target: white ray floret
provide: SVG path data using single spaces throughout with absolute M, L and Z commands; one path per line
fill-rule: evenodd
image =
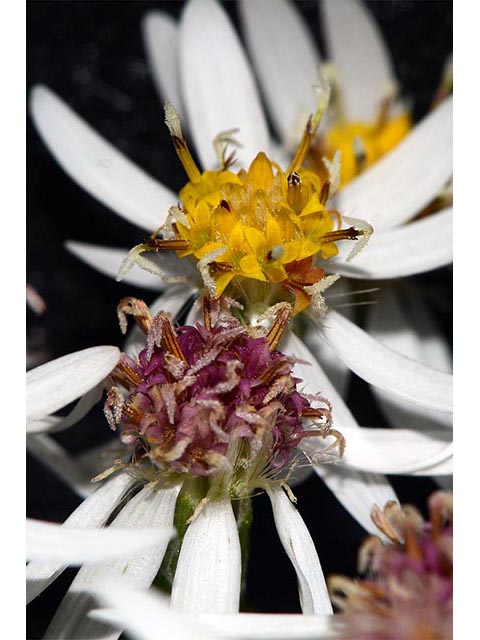
M 151 11 L 143 18 L 142 29 L 147 59 L 157 91 L 162 102 L 167 100 L 173 104 L 181 120 L 185 121 L 180 85 L 179 74 L 178 47 L 178 26 L 176 20 L 168 14 L 160 11 Z
M 268 154 L 269 148 L 268 130 L 252 72 L 235 31 L 222 7 L 212 0 L 193 0 L 188 3 L 182 16 L 180 27 L 180 67 L 182 92 L 192 135 L 204 168 L 210 169 L 217 166 L 217 160 L 212 143 L 218 132 L 239 129 L 242 147 L 235 154 L 241 166 L 248 166 L 260 149 Z
M 420 220 L 392 229 L 381 230 L 373 234 L 364 250 L 350 262 L 345 259 L 346 247 L 340 248 L 341 255 L 321 264 L 328 270 L 353 278 L 368 279 L 381 279 L 398 278 L 426 272 L 451 264 L 453 260 L 453 213 L 450 207 Z
M 375 533 L 376 529 L 370 518 L 371 505 L 375 503 L 384 504 L 389 501 L 398 499 L 395 492 L 386 478 L 382 475 L 350 469 L 345 469 L 341 462 L 335 465 L 313 465 L 314 471 L 320 476 L 347 511 L 369 532 Z M 316 394 L 320 393 L 329 399 L 333 407 L 333 427 L 342 432 L 344 427 L 360 428 L 347 406 L 324 372 L 319 363 L 304 344 L 293 332 L 289 331 L 280 346 L 288 354 L 294 355 L 309 364 L 295 363 L 295 374 L 304 381 L 301 386 L 304 393 Z M 303 447 L 308 458 L 317 451 L 315 445 L 309 446 L 308 439 L 304 442 Z
M 64 416 L 57 416 L 48 414 L 40 418 L 34 418 L 27 421 L 27 434 L 47 433 L 52 433 L 63 430 L 79 422 L 101 398 L 103 390 L 103 386 L 102 381 L 84 394 L 81 397 L 70 412 Z
M 346 438 L 347 445 L 341 464 L 356 469 L 374 471 L 378 473 L 401 474 L 408 474 L 428 469 L 451 458 L 452 454 L 452 447 L 451 438 L 446 430 L 424 431 L 409 429 L 353 428 L 344 427 L 341 434 Z M 309 452 L 315 446 L 312 441 L 307 445 Z M 321 451 L 322 444 L 319 440 L 317 451 Z
M 189 526 L 183 540 L 172 589 L 172 606 L 177 610 L 193 613 L 213 612 L 220 613 L 231 613 L 238 612 L 240 597 L 241 567 L 241 550 L 237 526 L 230 498 L 210 499 Z
M 27 372 L 27 421 L 32 422 L 48 415 L 60 409 L 91 390 L 106 377 L 110 374 L 118 362 L 120 355 L 119 349 L 113 346 L 97 346 L 72 353 L 47 363 Z
M 297 574 L 301 607 L 304 614 L 327 614 L 333 612 L 327 588 L 316 549 L 306 526 L 299 513 L 281 487 L 277 485 L 267 485 L 266 490 L 272 505 L 273 514 L 278 534 L 283 546 L 293 565 Z
M 386 346 L 401 354 L 435 369 L 451 373 L 452 369 L 452 355 L 451 350 L 435 322 L 432 314 L 422 298 L 421 293 L 405 286 L 398 290 L 392 285 L 382 290 L 377 304 L 372 306 L 367 318 L 366 329 L 371 336 Z M 421 429 L 435 429 L 441 427 L 452 428 L 452 414 L 436 412 L 424 407 L 412 406 L 410 402 L 401 399 L 377 387 L 372 387 L 372 391 L 384 413 L 393 427 L 401 428 L 412 424 Z
M 175 203 L 175 194 L 149 176 L 98 134 L 62 100 L 46 87 L 39 85 L 32 90 L 30 100 L 31 113 L 37 128 L 45 143 L 65 171 L 85 190 L 119 215 L 131 222 L 149 231 L 159 227 L 166 218 L 169 207 Z
M 364 331 L 336 312 L 331 310 L 323 321 L 319 329 L 321 335 L 350 368 L 354 372 L 369 383 L 416 404 L 442 412 L 452 413 L 452 375 L 431 368 L 395 352 L 374 339 Z
M 107 608 L 92 611 L 90 615 L 98 619 L 125 628 L 138 640 L 158 640 L 158 629 L 162 629 L 166 635 L 187 640 L 194 638 L 200 640 L 219 638 L 232 640 L 237 639 L 279 640 L 280 638 L 321 640 L 334 637 L 334 631 L 337 626 L 335 617 L 330 615 L 264 614 L 221 614 L 181 615 L 170 608 L 167 597 L 158 592 L 147 592 L 134 588 L 129 584 L 122 581 L 110 582 L 101 585 L 98 594 L 99 599 Z
M 67 640 L 86 638 L 109 640 L 115 640 L 121 635 L 121 630 L 107 628 L 86 615 L 95 605 L 96 586 L 106 579 L 115 579 L 122 576 L 134 585 L 145 588 L 150 586 L 160 567 L 169 539 L 165 539 L 150 550 L 130 555 L 125 555 L 122 559 L 89 567 L 83 567 L 76 576 L 46 632 L 46 637 Z M 172 527 L 176 500 L 181 486 L 178 485 L 167 489 L 145 487 L 132 499 L 126 505 L 110 526 L 114 528 L 129 528 L 132 533 L 143 527 Z
M 56 523 L 27 519 L 27 559 L 63 563 L 75 566 L 98 563 L 117 559 L 131 553 L 137 553 L 170 539 L 174 534 L 174 529 L 170 527 L 144 528 L 136 529 L 134 533 L 129 529 L 111 528 L 102 529 L 68 528 Z
M 315 96 L 313 88 L 318 82 L 318 69 L 320 58 L 315 44 L 304 22 L 303 18 L 294 5 L 286 0 L 242 0 L 240 4 L 240 15 L 242 19 L 248 48 L 253 60 L 269 110 L 282 141 L 287 148 L 291 148 L 299 142 L 308 118 L 315 110 Z
M 329 59 L 334 63 L 341 91 L 347 117 L 352 120 L 372 121 L 377 116 L 382 100 L 390 95 L 396 84 L 392 63 L 380 30 L 364 5 L 357 0 L 324 0 L 319 3 L 321 10 L 321 24 L 325 36 Z
M 111 514 L 126 494 L 137 483 L 134 479 L 125 473 L 120 473 L 107 481 L 83 502 L 79 506 L 67 519 L 64 523 L 64 527 L 72 527 L 97 528 L 103 526 Z M 65 568 L 64 564 L 33 561 L 28 564 L 26 569 L 27 587 L 27 603 L 41 593 Z
M 453 168 L 452 147 L 452 98 L 447 98 L 443 103 L 421 121 L 396 147 L 358 177 L 345 186 L 337 195 L 336 207 L 343 214 L 366 218 L 376 231 L 396 226 L 411 219 L 437 196 L 451 177 Z
M 91 476 L 88 475 L 82 465 L 73 459 L 68 452 L 47 434 L 27 434 L 26 442 L 27 450 L 30 453 L 58 476 L 68 486 L 80 496 L 84 498 L 94 492 L 96 488 L 90 481 Z

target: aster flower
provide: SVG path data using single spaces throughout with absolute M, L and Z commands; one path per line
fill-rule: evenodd
M 330 405 L 324 397 L 301 394 L 292 371 L 294 360 L 275 349 L 292 312 L 286 304 L 264 318 L 267 329 L 246 327 L 227 311 L 234 301 L 204 299 L 204 325 L 173 327 L 164 312 L 152 317 L 144 302 L 127 297 L 117 307 L 121 328 L 126 330 L 126 313 L 134 316 L 139 328 L 145 333 L 144 346 L 136 360 L 112 347 L 99 347 L 65 357 L 28 372 L 29 417 L 34 429 L 50 421 L 57 430 L 60 422 L 48 413 L 57 409 L 62 397 L 68 403 L 86 386 L 97 385 L 100 374 L 109 388 L 104 413 L 111 428 L 120 432 L 120 439 L 127 448 L 127 461 L 118 460 L 98 476 L 99 481 L 115 474 L 68 518 L 63 536 L 55 531 L 66 551 L 42 551 L 41 538 L 50 525 L 34 525 L 34 559 L 43 558 L 51 562 L 32 561 L 27 568 L 29 599 L 38 595 L 62 571 L 62 563 L 78 563 L 83 554 L 97 565 L 81 569 L 46 633 L 48 637 L 83 637 L 96 631 L 94 622 L 86 618 L 97 583 L 106 576 L 123 573 L 139 586 L 149 586 L 159 571 L 172 585 L 172 607 L 191 612 L 238 612 L 242 566 L 239 532 L 245 531 L 251 516 L 249 499 L 255 490 L 265 490 L 270 499 L 280 539 L 297 572 L 302 608 L 308 613 L 332 611 L 315 547 L 302 520 L 291 501 L 293 497 L 286 482 L 276 478 L 282 469 L 289 469 L 303 438 L 334 439 L 325 446 L 322 457 L 327 458 L 336 446 L 343 453 L 343 437 L 331 427 Z M 110 544 L 113 563 L 100 563 L 94 535 L 76 534 L 81 544 L 70 557 L 68 551 L 73 527 L 101 527 L 121 507 L 111 526 L 116 530 L 104 536 Z M 163 535 L 159 541 L 143 530 L 134 546 L 123 545 L 122 528 L 158 527 Z M 90 362 L 94 371 L 79 384 L 71 383 L 76 371 L 87 369 Z M 164 557 L 174 521 L 180 538 Z M 148 547 L 152 547 L 136 553 L 137 547 Z
M 397 503 L 388 503 L 383 511 L 376 507 L 372 510 L 372 519 L 389 542 L 382 542 L 379 537 L 371 536 L 362 546 L 359 553 L 359 572 L 368 576 L 365 580 L 354 580 L 341 576 L 330 576 L 329 586 L 334 602 L 343 613 L 346 624 L 339 637 L 365 639 L 380 637 L 386 639 L 435 638 L 447 640 L 452 637 L 453 581 L 453 501 L 452 494 L 437 492 L 429 497 L 429 521 L 425 522 L 418 510 L 411 506 L 400 507 Z
M 47 633 L 48 637 L 79 637 L 99 631 L 87 614 L 98 584 L 110 575 L 124 574 L 139 587 L 149 587 L 161 566 L 163 576 L 172 580 L 172 606 L 185 612 L 238 612 L 242 566 L 239 532 L 248 525 L 250 496 L 256 489 L 265 490 L 270 499 L 279 537 L 297 573 L 302 608 L 305 613 L 327 613 L 331 611 L 319 560 L 305 525 L 291 501 L 292 495 L 277 473 L 292 467 L 292 462 L 301 450 L 318 466 L 332 455 L 332 445 L 344 450 L 344 438 L 331 427 L 331 405 L 323 395 L 311 391 L 314 385 L 308 364 L 300 361 L 302 344 L 291 332 L 286 337 L 298 358 L 287 357 L 276 349 L 293 309 L 282 304 L 258 320 L 257 328 L 244 325 L 227 311 L 234 302 L 204 299 L 204 325 L 173 327 L 164 311 L 153 316 L 142 301 L 126 297 L 118 306 L 120 326 L 126 330 L 126 314 L 135 316 L 137 331 L 129 340 L 130 356 L 113 347 L 97 347 L 63 357 L 29 372 L 27 382 L 30 439 L 48 438 L 43 432 L 69 426 L 93 404 L 103 386 L 110 387 L 105 405 L 106 419 L 128 449 L 97 477 L 105 483 L 87 498 L 65 522 L 65 547 L 73 528 L 99 528 L 111 521 L 114 529 L 164 527 L 168 533 L 174 521 L 182 541 L 176 569 L 174 559 L 179 549 L 178 541 L 166 554 L 169 534 L 150 549 L 126 557 L 112 535 L 110 542 L 117 561 L 81 568 Z M 66 553 L 59 562 L 50 549 L 27 566 L 28 600 L 38 596 L 69 563 L 78 564 L 83 547 L 70 557 Z M 372 432 L 373 438 L 356 437 L 354 428 L 346 462 L 348 469 L 365 468 L 364 447 L 379 454 L 376 462 L 383 464 L 384 430 L 358 430 L 360 434 Z M 398 435 L 413 446 L 418 459 L 402 460 L 402 453 L 396 456 L 397 464 L 417 469 L 437 464 L 429 438 L 405 431 Z M 66 419 L 51 414 L 83 393 L 82 397 Z M 296 377 L 303 370 L 312 381 L 308 385 Z M 89 553 L 95 540 L 83 539 Z M 316 440 L 309 451 L 305 441 Z M 436 458 L 444 456 L 440 445 Z
M 451 210 L 445 210 L 424 220 L 392 228 L 414 217 L 419 210 L 434 197 L 451 175 L 450 134 L 451 103 L 446 101 L 410 133 L 403 142 L 379 162 L 340 191 L 334 208 L 372 221 L 377 232 L 356 260 L 357 267 L 350 266 L 342 256 L 328 261 L 328 269 L 355 277 L 388 278 L 416 273 L 448 263 L 451 259 L 450 242 Z M 219 6 L 209 0 L 195 0 L 188 4 L 178 31 L 180 80 L 172 71 L 177 63 L 177 27 L 160 15 L 151 16 L 146 23 L 146 32 L 152 45 L 149 52 L 156 76 L 181 115 L 184 110 L 188 117 L 188 125 L 204 168 L 211 169 L 219 162 L 211 142 L 222 132 L 238 127 L 242 147 L 235 151 L 240 166 L 248 167 L 260 150 L 284 158 L 269 136 L 251 72 L 235 34 Z M 177 200 L 175 195 L 146 175 L 101 138 L 63 103 L 45 88 L 36 88 L 32 95 L 32 114 L 43 138 L 67 172 L 93 195 L 119 214 L 151 231 L 166 221 L 167 212 Z M 364 332 L 337 313 L 330 312 L 320 328 L 310 329 L 307 336 L 310 349 L 321 355 L 325 353 L 323 338 L 335 349 L 353 371 L 391 395 L 398 396 L 432 411 L 449 413 L 450 377 L 408 360 L 377 341 L 372 341 Z M 379 476 L 349 474 L 347 482 L 341 472 L 334 470 L 325 480 L 360 522 L 370 528 L 366 506 L 373 500 L 384 502 L 394 496 L 387 482 Z M 107 273 L 116 274 L 125 252 L 75 243 L 70 245 L 74 252 Z M 188 284 L 177 286 L 175 292 L 185 301 L 191 293 L 193 284 L 202 287 L 199 271 L 183 259 L 180 268 L 182 276 L 190 277 Z M 164 254 L 160 267 L 166 281 L 179 278 L 179 260 L 173 251 Z M 133 269 L 125 280 L 153 288 L 165 286 L 147 273 Z M 349 425 L 357 425 L 339 397 L 334 410 Z M 437 452 L 443 437 L 430 439 L 428 432 L 418 435 Z M 383 468 L 400 468 L 392 453 L 389 458 L 382 457 Z M 313 361 L 312 353 L 300 342 L 305 359 Z M 229 91 L 214 91 L 228 77 Z M 323 381 L 323 370 L 315 363 L 315 374 Z M 383 442 L 400 436 L 385 432 Z M 449 471 L 448 462 L 439 467 L 444 474 Z M 426 465 L 425 469 L 435 472 L 436 467 Z M 374 436 L 367 432 L 364 437 L 368 440 Z M 314 267 L 327 270 L 327 264 Z M 421 464 L 414 473 L 422 471 Z

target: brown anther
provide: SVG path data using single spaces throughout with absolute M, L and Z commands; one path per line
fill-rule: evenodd
M 328 411 L 328 410 L 320 408 L 308 407 L 307 407 L 302 410 L 302 417 L 309 417 L 313 418 L 322 419 Z
M 228 202 L 224 199 L 223 198 L 220 202 L 220 207 L 224 208 L 225 209 L 230 212 L 231 210 L 231 208 Z
M 420 561 L 423 557 L 423 553 L 419 543 L 419 540 L 413 527 L 407 526 L 404 534 L 405 536 L 405 545 L 406 551 L 409 557 L 416 561 Z
M 302 207 L 302 183 L 300 175 L 295 171 L 293 171 L 288 174 L 287 179 L 288 186 L 287 195 L 287 201 L 290 206 L 294 211 L 299 212 Z
M 331 186 L 329 180 L 322 185 L 322 187 L 320 193 L 319 200 L 321 204 L 325 205 L 328 200 L 330 192 L 330 188 Z
M 194 183 L 201 181 L 201 174 L 191 154 L 185 139 L 172 133 L 171 135 L 174 147 L 181 162 L 190 181 Z
M 228 263 L 222 262 L 214 262 L 210 264 L 210 267 L 217 271 L 228 272 L 234 271 L 234 266 Z
M 142 418 L 142 413 L 139 408 L 135 406 L 134 402 L 129 402 L 124 404 L 122 414 L 123 418 L 129 421 L 134 423 L 139 424 Z
M 142 331 L 147 334 L 151 327 L 152 323 L 152 317 L 147 306 L 143 300 L 130 297 L 122 298 L 117 306 L 117 314 L 119 321 L 121 332 L 125 335 L 127 328 L 127 322 L 126 315 L 133 315 L 137 324 Z
M 154 238 L 146 241 L 145 244 L 146 247 L 151 250 L 170 250 L 183 251 L 189 249 L 190 245 L 186 240 L 180 238 L 168 239 L 164 239 Z
M 117 387 L 111 387 L 107 394 L 107 398 L 104 407 L 104 414 L 111 429 L 115 431 L 117 426 L 121 420 L 124 401 L 123 395 Z
M 203 313 L 204 325 L 207 330 L 211 331 L 216 324 L 218 320 L 220 307 L 219 300 L 206 295 L 203 298 Z
M 302 165 L 310 147 L 312 140 L 313 135 L 312 124 L 312 116 L 310 116 L 306 125 L 301 141 L 293 158 L 288 169 L 289 172 L 293 172 L 298 170 Z
M 276 317 L 269 331 L 266 336 L 270 352 L 275 350 L 289 322 L 292 315 L 292 306 L 286 303 L 285 304 Z
M 165 350 L 186 364 L 189 364 L 181 348 L 173 328 L 168 318 L 163 314 L 159 319 L 161 327 L 161 343 Z
M 267 384 L 273 379 L 277 376 L 278 371 L 285 365 L 285 362 L 281 360 L 275 360 L 270 366 L 263 370 L 261 374 L 256 378 L 256 383 L 261 384 Z
M 176 436 L 176 429 L 171 426 L 166 426 L 162 431 L 162 445 L 165 449 L 169 449 L 174 444 Z
M 352 226 L 346 229 L 341 229 L 334 231 L 326 233 L 322 238 L 322 242 L 327 243 L 334 242 L 342 240 L 357 240 L 359 237 L 364 235 L 364 232 Z
M 131 366 L 126 359 L 123 353 L 121 357 L 111 375 L 114 380 L 118 382 L 128 390 L 131 386 L 136 387 L 142 382 L 142 378 Z

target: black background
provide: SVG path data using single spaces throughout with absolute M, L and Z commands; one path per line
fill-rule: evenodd
M 163 112 L 146 64 L 140 30 L 141 17 L 150 9 L 162 9 L 178 17 L 184 2 L 110 1 L 34 1 L 27 2 L 27 89 L 39 82 L 52 88 L 103 135 L 150 174 L 176 191 L 184 180 L 163 121 Z M 126 294 L 153 300 L 152 292 L 116 283 L 86 266 L 64 250 L 64 242 L 69 239 L 128 248 L 141 240 L 144 234 L 83 192 L 58 166 L 40 140 L 29 119 L 27 129 L 27 279 L 44 297 L 48 310 L 39 318 L 29 311 L 27 317 L 27 348 L 40 358 L 49 359 L 96 344 L 121 344 L 115 310 L 118 300 Z M 452 2 L 398 0 L 366 3 L 375 16 L 387 40 L 404 95 L 413 99 L 416 120 L 425 115 L 440 78 L 443 63 L 452 49 Z M 261 495 L 254 500 L 255 521 L 253 526 L 247 590 L 249 606 L 256 611 L 299 611 L 294 572 L 278 540 L 267 499 Z M 295 490 L 299 507 L 317 547 L 325 573 L 354 573 L 357 548 L 364 536 L 362 529 L 350 518 L 319 479 L 313 477 Z M 27 516 L 62 522 L 77 505 L 80 499 L 33 458 L 27 457 Z M 75 572 L 69 570 L 28 607 L 27 638 L 40 638 Z M 74 454 L 111 436 L 98 407 L 83 423 L 58 436 L 59 441 Z M 415 278 L 418 284 L 444 303 L 434 307 L 447 337 L 451 336 L 451 270 L 443 269 Z M 348 403 L 361 424 L 385 426 L 385 420 L 376 410 L 367 386 L 354 378 Z M 414 502 L 424 510 L 425 497 L 436 487 L 430 480 L 391 478 L 400 500 Z M 321 46 L 316 2 L 304 1 L 297 3 Z M 223 3 L 238 27 L 235 3 Z

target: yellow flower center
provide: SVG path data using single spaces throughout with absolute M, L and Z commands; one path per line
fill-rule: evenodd
M 331 188 L 339 176 L 326 170 L 322 173 L 302 167 L 312 141 L 323 107 L 309 120 L 300 144 L 287 170 L 283 170 L 260 151 L 248 168 L 235 173 L 229 169 L 233 157 L 220 154 L 221 169 L 201 173 L 193 160 L 182 134 L 179 121 L 171 105 L 166 106 L 167 121 L 177 153 L 190 180 L 180 192 L 180 205 L 172 208 L 158 238 L 154 233 L 151 240 L 133 249 L 131 253 L 134 258 L 144 251 L 175 250 L 181 258 L 189 256 L 194 258 L 207 290 L 212 297 L 220 297 L 231 284 L 237 287 L 234 297 L 243 292 L 250 302 L 265 300 L 266 295 L 271 303 L 287 299 L 294 303 L 294 313 L 298 313 L 308 305 L 325 273 L 323 268 L 315 266 L 314 259 L 318 255 L 325 260 L 339 253 L 335 242 L 346 239 L 355 241 L 369 229 L 359 221 L 360 230 L 353 227 L 342 228 L 343 222 L 339 212 L 326 207 Z
M 337 217 L 335 212 L 328 211 L 325 204 L 328 188 L 314 172 L 306 170 L 284 172 L 262 152 L 256 156 L 247 171 L 241 170 L 236 174 L 230 171 L 204 172 L 198 182 L 189 182 L 179 193 L 186 220 L 176 223 L 178 236 L 188 243 L 188 248 L 178 254 L 183 257 L 192 254 L 199 260 L 223 248 L 224 252 L 215 259 L 213 273 L 217 296 L 221 295 L 232 279 L 238 277 L 280 283 L 289 280 L 289 266 L 319 253 L 325 259 L 337 254 L 338 250 L 331 236 Z
M 374 122 L 350 121 L 340 118 L 325 132 L 316 151 L 317 157 L 325 156 L 332 160 L 337 151 L 341 152 L 340 186 L 343 186 L 377 161 L 384 155 L 395 147 L 408 133 L 412 126 L 411 118 L 408 112 L 404 111 L 398 115 L 389 116 L 390 101 L 386 101 Z

